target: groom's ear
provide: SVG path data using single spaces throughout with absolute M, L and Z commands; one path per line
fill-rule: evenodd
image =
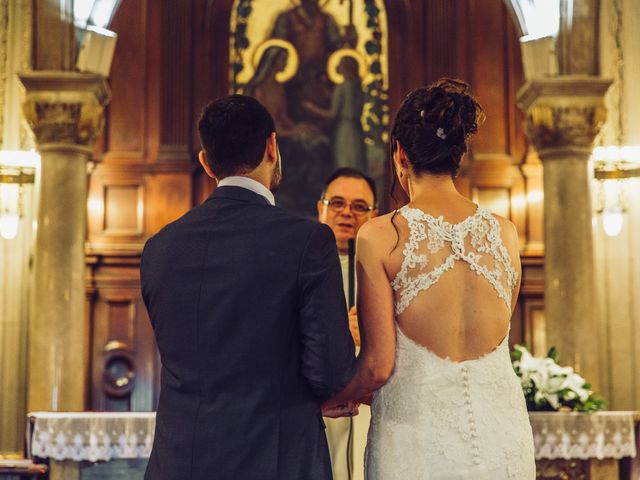
M 266 145 L 265 152 L 263 157 L 263 161 L 266 160 L 271 163 L 276 163 L 278 158 L 277 151 L 277 136 L 274 131 L 266 140 Z
M 201 150 L 198 155 L 198 158 L 199 162 L 205 171 L 208 176 L 216 180 L 218 180 L 217 179 L 207 160 L 205 151 Z

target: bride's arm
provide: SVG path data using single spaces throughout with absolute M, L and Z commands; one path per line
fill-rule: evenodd
M 342 404 L 346 401 L 366 397 L 386 383 L 394 368 L 396 339 L 393 300 L 393 294 L 382 259 L 389 254 L 388 236 L 383 219 L 377 218 L 368 222 L 360 230 L 357 241 L 357 263 L 358 295 L 357 306 L 362 344 L 355 375 L 345 388 L 327 401 L 326 405 Z

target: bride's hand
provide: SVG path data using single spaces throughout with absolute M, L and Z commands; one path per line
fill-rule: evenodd
M 333 418 L 349 417 L 357 415 L 359 413 L 358 409 L 359 403 L 352 401 L 350 401 L 345 404 L 333 405 L 325 403 L 322 407 L 322 414 L 324 417 Z

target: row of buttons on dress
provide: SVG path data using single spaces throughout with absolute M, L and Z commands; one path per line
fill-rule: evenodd
M 462 366 L 462 369 L 461 369 L 466 402 L 468 411 L 471 440 L 473 451 L 473 460 L 475 465 L 480 465 L 480 453 L 478 441 L 478 433 L 473 413 L 468 374 L 468 370 L 466 366 Z

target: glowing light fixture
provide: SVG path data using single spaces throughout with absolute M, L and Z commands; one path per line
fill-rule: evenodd
M 117 40 L 117 34 L 107 29 L 110 25 L 122 0 L 74 0 L 74 22 L 77 28 L 77 39 L 79 47 L 76 67 L 79 71 L 97 73 L 108 78 Z
M 0 237 L 10 241 L 17 236 L 24 208 L 23 201 L 25 185 L 34 183 L 36 169 L 40 162 L 40 157 L 36 152 L 14 151 L 0 151 Z
M 640 146 L 609 146 L 595 148 L 591 158 L 594 164 L 594 177 L 596 181 L 597 197 L 597 213 L 602 215 L 602 225 L 606 234 L 611 237 L 619 235 L 623 229 L 626 211 L 626 204 L 625 189 L 627 180 L 636 177 L 640 177 Z
M 554 76 L 558 74 L 558 62 L 555 49 L 556 38 L 560 32 L 561 24 L 571 26 L 573 14 L 573 0 L 504 0 L 516 21 L 519 31 L 525 78 L 529 80 Z
M 529 41 L 547 37 L 553 37 L 557 36 L 560 29 L 561 10 L 565 10 L 570 16 L 573 10 L 573 0 L 506 0 L 509 7 L 518 24 L 520 31 L 521 41 Z
M 118 8 L 122 0 L 74 0 L 74 22 L 77 27 L 84 29 L 89 26 L 93 26 L 105 29 L 109 27 Z
M 621 232 L 623 227 L 624 221 L 624 212 L 620 206 L 615 206 L 604 210 L 602 214 L 602 220 L 603 228 L 607 236 L 613 237 L 618 236 Z

